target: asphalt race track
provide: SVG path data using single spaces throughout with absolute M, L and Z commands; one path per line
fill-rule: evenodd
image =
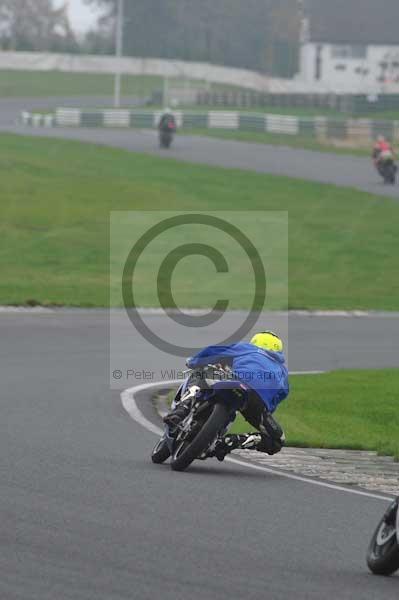
M 109 378 L 107 314 L 102 311 L 58 311 L 53 314 L 0 314 L 0 356 L 2 367 L 2 418 L 0 424 L 0 468 L 2 475 L 1 511 L 0 598 L 7 600 L 143 600 L 161 596 L 166 600 L 223 600 L 228 597 L 318 599 L 392 599 L 397 596 L 399 578 L 384 580 L 367 574 L 364 558 L 368 540 L 386 502 L 325 489 L 232 465 L 210 461 L 194 465 L 187 474 L 172 473 L 168 466 L 155 467 L 148 458 L 156 437 L 129 418 L 122 408 L 119 391 L 110 392 Z M 297 316 L 297 327 L 308 330 L 318 341 L 329 320 Z M 394 319 L 381 317 L 369 322 L 397 339 L 397 325 Z M 293 368 L 313 366 L 312 356 L 306 364 L 294 344 L 289 353 Z M 146 355 L 149 367 L 159 361 L 172 360 L 154 351 Z M 349 338 L 362 319 L 348 319 L 348 348 L 354 343 Z M 137 335 L 133 360 L 142 359 L 143 343 Z M 370 364 L 371 355 L 362 365 Z
M 171 148 L 167 151 L 159 149 L 156 132 L 149 130 L 137 131 L 72 128 L 34 129 L 30 127 L 13 127 L 12 131 L 23 134 L 79 140 L 126 149 L 136 152 L 141 152 L 181 161 L 230 168 L 239 168 L 264 173 L 285 176 L 324 183 L 350 187 L 375 194 L 399 198 L 399 187 L 385 186 L 373 170 L 370 159 L 361 157 L 317 152 L 280 146 L 228 141 L 198 136 L 177 136 Z
M 196 464 L 186 473 L 172 473 L 168 466 L 152 466 L 149 456 L 156 437 L 127 416 L 121 405 L 120 390 L 110 391 L 109 331 L 106 311 L 61 310 L 42 314 L 0 313 L 0 354 L 2 382 L 2 417 L 0 421 L 1 522 L 0 545 L 0 600 L 223 600 L 227 598 L 307 600 L 392 600 L 398 596 L 399 577 L 384 579 L 368 575 L 364 557 L 371 534 L 387 502 L 324 488 L 227 463 L 208 462 Z M 399 336 L 399 319 L 394 314 L 362 317 L 330 317 L 290 316 L 289 362 L 291 370 L 398 366 L 397 355 L 392 354 Z M 282 169 L 281 157 L 295 157 L 289 175 L 311 177 L 310 156 L 317 164 L 313 177 L 388 194 L 375 180 L 367 160 L 262 147 L 262 155 L 257 157 L 257 146 L 181 137 L 169 156 L 266 171 Z M 159 154 L 154 134 L 88 130 L 22 130 L 33 134 L 75 137 Z M 180 363 L 145 344 L 133 331 L 132 363 L 144 360 L 150 369 L 158 365 L 183 367 Z M 158 333 L 168 335 L 168 324 L 164 318 L 153 316 Z
M 45 101 L 34 99 L 0 101 L 0 129 L 23 134 L 74 139 L 122 148 L 137 152 L 142 152 L 184 161 L 233 168 L 238 168 L 343 186 L 352 187 L 376 194 L 399 198 L 399 186 L 393 187 L 384 185 L 374 170 L 370 158 L 318 152 L 279 146 L 219 140 L 205 137 L 177 136 L 171 149 L 167 151 L 159 149 L 156 131 L 145 131 L 72 128 L 36 129 L 15 125 L 21 110 L 37 108 L 45 103 L 48 108 L 63 105 L 79 105 L 77 98 L 53 98 Z M 81 106 L 93 104 L 94 99 L 81 99 Z M 97 107 L 106 103 L 106 98 L 95 98 Z

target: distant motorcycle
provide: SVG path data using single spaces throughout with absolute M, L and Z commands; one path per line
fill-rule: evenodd
M 387 576 L 391 575 L 399 569 L 399 496 L 389 507 L 384 514 L 375 531 L 369 546 L 367 554 L 367 563 L 369 568 L 374 574 Z
M 377 164 L 377 168 L 384 181 L 384 183 L 388 184 L 395 185 L 396 181 L 397 167 L 393 156 L 391 152 L 387 151 L 388 152 L 383 152 L 380 156 Z
M 172 114 L 164 114 L 161 118 L 159 126 L 159 139 L 161 148 L 168 148 L 171 146 L 175 134 L 177 129 L 175 118 Z
M 171 458 L 171 468 L 176 471 L 183 471 L 196 459 L 204 460 L 215 456 L 215 446 L 220 441 L 245 401 L 247 387 L 241 382 L 230 378 L 231 372 L 214 365 L 209 365 L 199 370 L 186 370 L 186 378 L 176 394 L 175 403 L 183 401 L 189 404 L 190 408 L 189 414 L 173 432 L 166 424 L 164 434 L 154 448 L 151 456 L 153 463 L 160 464 Z

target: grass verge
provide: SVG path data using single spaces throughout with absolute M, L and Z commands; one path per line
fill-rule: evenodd
M 0 162 L 1 232 L 0 261 L 3 270 L 0 282 L 0 304 L 23 304 L 31 300 L 46 304 L 104 306 L 108 305 L 109 215 L 111 210 L 240 210 L 245 215 L 252 210 L 289 211 L 289 308 L 358 309 L 399 309 L 399 281 L 397 275 L 399 240 L 397 233 L 399 204 L 396 200 L 370 195 L 359 191 L 242 171 L 193 165 L 76 142 L 4 135 L 0 135 Z M 189 284 L 180 306 L 187 300 L 189 306 L 209 306 L 214 304 L 215 296 L 194 297 Z M 232 308 L 246 308 L 247 295 L 236 284 Z M 141 286 L 145 300 L 151 281 L 143 279 Z M 197 275 L 188 263 L 185 270 L 191 272 L 189 282 Z
M 28 97 L 87 96 L 106 95 L 113 96 L 114 77 L 112 74 L 63 72 L 57 71 L 36 71 L 0 70 L 0 98 L 15 97 Z M 152 75 L 122 75 L 122 96 L 148 97 L 155 91 L 163 90 L 163 77 Z M 213 89 L 222 91 L 239 88 L 223 84 L 214 84 Z M 204 83 L 196 81 L 191 84 L 196 88 Z
M 8 71 L 0 71 L 0 98 L 15 97 L 31 97 L 80 96 L 113 95 L 114 78 L 112 74 L 93 74 L 51 71 L 42 72 L 6 70 Z M 122 89 L 123 95 L 132 96 L 148 96 L 156 89 L 162 89 L 162 78 L 155 76 L 124 76 L 122 80 Z
M 397 417 L 397 391 L 399 387 L 399 369 L 373 370 L 340 371 L 316 375 L 290 376 L 291 392 L 289 398 L 280 405 L 276 413 L 276 417 L 284 428 L 289 446 L 323 448 L 339 448 L 375 451 L 382 455 L 394 456 L 399 461 L 399 421 Z M 241 433 L 252 431 L 250 427 L 239 414 L 230 431 Z
M 319 152 L 360 156 L 370 156 L 370 149 L 361 148 L 348 145 L 344 145 L 340 146 L 328 140 L 324 143 L 318 141 L 314 138 L 299 135 L 275 134 L 264 132 L 247 131 L 239 130 L 232 131 L 220 129 L 181 129 L 178 134 L 189 135 L 195 135 L 227 140 L 232 140 L 297 148 L 310 150 Z

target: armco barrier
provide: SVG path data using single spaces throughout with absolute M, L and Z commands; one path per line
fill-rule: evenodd
M 24 111 L 21 115 L 21 119 L 23 124 L 30 125 L 37 127 L 52 127 L 56 125 L 56 119 L 54 114 L 37 114 L 31 113 Z
M 230 112 L 212 111 L 208 113 L 208 128 L 215 128 L 233 130 L 237 130 L 239 127 L 239 112 Z
M 242 113 L 234 111 L 186 112 L 176 111 L 175 116 L 178 128 L 191 129 L 217 129 L 262 132 L 290 137 L 297 136 L 315 139 L 321 142 L 332 141 L 361 146 L 369 145 L 378 135 L 383 135 L 395 142 L 399 142 L 399 121 L 373 121 L 365 119 L 329 119 L 325 117 L 302 118 L 294 116 L 256 113 Z M 161 111 L 135 111 L 115 109 L 93 111 L 65 108 L 58 108 L 54 114 L 45 115 L 26 112 L 22 113 L 22 122 L 27 125 L 40 126 L 126 128 L 156 128 L 161 115 Z
M 261 131 L 265 130 L 265 116 L 261 114 L 240 114 L 239 119 L 239 129 L 245 131 Z
M 129 110 L 117 110 L 119 111 L 112 110 L 104 111 L 104 127 L 130 127 L 130 114 L 131 114 Z
M 288 116 L 282 115 L 283 116 L 271 114 L 273 115 L 266 115 L 266 131 L 269 133 L 273 133 L 291 135 L 298 135 L 299 131 L 299 118 L 295 117 Z

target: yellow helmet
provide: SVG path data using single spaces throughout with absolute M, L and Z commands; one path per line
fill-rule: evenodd
M 281 339 L 274 333 L 270 331 L 266 331 L 258 333 L 251 339 L 250 343 L 262 349 L 277 352 L 283 352 L 283 343 Z

